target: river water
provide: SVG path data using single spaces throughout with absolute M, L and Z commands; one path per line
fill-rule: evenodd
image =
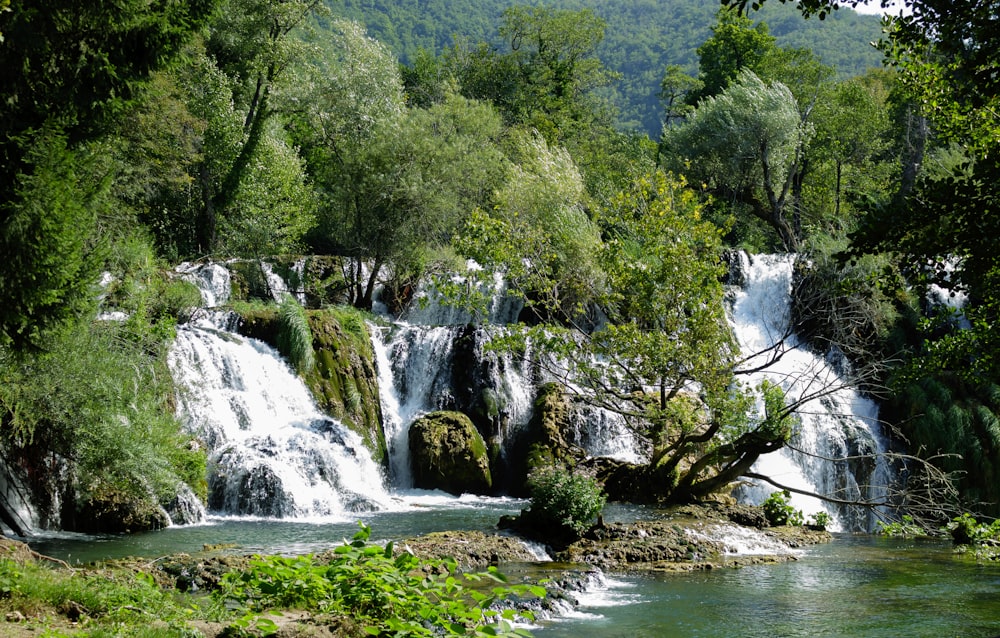
M 678 574 L 606 574 L 606 583 L 578 596 L 579 607 L 561 617 L 541 620 L 532 630 L 537 638 L 783 637 L 798 636 L 923 637 L 1000 637 L 1000 564 L 977 562 L 955 556 L 948 542 L 839 534 L 832 543 L 804 549 L 793 562 Z M 53 535 L 36 538 L 31 544 L 37 550 L 75 563 L 129 555 L 153 558 L 176 552 L 197 552 L 205 544 L 233 543 L 239 553 L 313 553 L 332 548 L 357 530 L 356 520 L 300 521 L 211 517 L 206 524 L 169 528 L 158 532 L 120 536 Z M 501 514 L 516 513 L 525 503 L 512 499 L 452 498 L 434 493 L 407 493 L 396 512 L 369 512 L 363 517 L 377 539 L 390 540 L 446 529 L 492 530 Z M 640 509 L 608 506 L 606 520 L 627 521 L 648 513 Z M 508 566 L 512 574 L 522 570 L 521 566 Z
M 1000 564 L 980 564 L 955 557 L 949 544 L 935 541 L 887 539 L 869 536 L 839 536 L 833 542 L 804 551 L 797 560 L 779 564 L 682 574 L 612 576 L 608 589 L 584 595 L 579 610 L 563 620 L 545 623 L 534 632 L 537 638 L 625 638 L 696 637 L 701 638 L 822 636 L 835 637 L 984 637 L 1000 635 Z

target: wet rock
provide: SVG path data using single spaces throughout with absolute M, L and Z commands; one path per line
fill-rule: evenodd
M 426 489 L 440 489 L 456 495 L 464 493 L 487 494 L 493 485 L 485 441 L 467 416 L 458 412 L 435 412 L 420 418 L 411 427 L 409 433 L 409 446 L 415 487 Z

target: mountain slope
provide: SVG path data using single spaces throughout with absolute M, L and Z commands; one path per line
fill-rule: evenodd
M 589 8 L 607 22 L 606 35 L 599 54 L 605 65 L 623 74 L 613 99 L 621 112 L 620 121 L 623 126 L 644 131 L 655 137 L 660 132 L 661 110 L 656 96 L 665 66 L 677 63 L 693 74 L 697 71 L 697 48 L 709 36 L 719 4 L 699 0 L 553 0 L 548 6 L 571 9 Z M 480 0 L 474 3 L 452 0 L 341 0 L 331 7 L 335 14 L 352 18 L 364 24 L 371 35 L 389 46 L 405 64 L 420 47 L 437 53 L 460 37 L 472 42 L 498 42 L 497 29 L 504 9 L 518 3 L 513 0 Z M 773 3 L 752 16 L 767 23 L 781 46 L 812 49 L 824 62 L 835 67 L 841 76 L 857 75 L 881 64 L 881 55 L 869 44 L 880 37 L 880 18 L 842 10 L 824 20 L 803 20 L 795 7 Z

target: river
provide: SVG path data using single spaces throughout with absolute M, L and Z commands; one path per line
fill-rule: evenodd
M 981 563 L 955 556 L 950 542 L 920 539 L 895 539 L 876 536 L 839 534 L 831 543 L 804 549 L 795 560 L 783 563 L 676 574 L 606 574 L 606 584 L 579 595 L 579 607 L 562 617 L 541 620 L 532 630 L 537 638 L 769 637 L 804 636 L 912 637 L 987 637 L 1000 635 L 1000 563 Z M 170 528 L 153 533 L 118 536 L 53 535 L 36 537 L 31 544 L 37 550 L 75 563 L 129 555 L 153 558 L 176 552 L 197 552 L 205 544 L 232 543 L 239 553 L 314 553 L 333 547 L 357 530 L 356 522 L 321 520 L 310 522 L 267 519 L 211 518 L 206 524 Z M 388 540 L 445 529 L 492 529 L 501 514 L 516 513 L 525 503 L 511 499 L 452 498 L 429 493 L 411 493 L 402 500 L 398 511 L 366 513 L 365 520 L 377 538 Z M 645 515 L 642 509 L 608 506 L 606 519 L 626 521 Z M 521 566 L 507 566 L 512 574 L 521 571 Z

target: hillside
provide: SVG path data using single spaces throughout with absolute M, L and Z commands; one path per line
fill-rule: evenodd
M 640 129 L 655 137 L 659 135 L 661 116 L 657 94 L 664 67 L 677 63 L 694 73 L 697 69 L 697 47 L 708 37 L 718 7 L 718 3 L 695 0 L 554 0 L 551 6 L 571 9 L 590 8 L 607 22 L 605 40 L 600 53 L 605 65 L 623 74 L 613 99 L 621 110 L 620 121 L 624 127 Z M 372 35 L 386 44 L 405 62 L 420 48 L 437 52 L 452 44 L 456 37 L 473 41 L 495 41 L 500 15 L 515 0 L 484 0 L 474 3 L 445 0 L 344 0 L 331 6 L 334 13 L 352 18 L 364 24 Z M 881 55 L 869 44 L 880 37 L 880 19 L 843 9 L 826 20 L 804 20 L 791 5 L 770 4 L 753 16 L 766 22 L 782 47 L 811 48 L 823 61 L 836 68 L 841 77 L 856 75 L 881 64 Z

